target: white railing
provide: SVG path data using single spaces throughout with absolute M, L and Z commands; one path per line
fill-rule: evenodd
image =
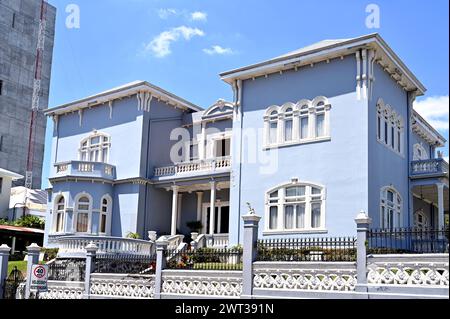
M 78 171 L 81 172 L 93 172 L 94 168 L 94 165 L 90 163 L 79 163 L 78 166 Z
M 57 173 L 62 173 L 67 171 L 68 169 L 68 164 L 58 164 L 57 163 L 56 168 Z
M 223 169 L 227 169 L 231 167 L 231 157 L 224 157 L 220 158 L 206 160 L 202 160 L 184 163 L 178 163 L 172 166 L 168 166 L 155 168 L 154 173 L 155 177 L 169 176 L 173 175 L 184 174 L 199 172 L 203 172 L 214 171 Z
M 168 242 L 168 248 L 169 250 L 173 250 L 178 249 L 181 244 L 183 244 L 184 236 L 185 235 L 173 235 L 175 236 L 170 236 L 166 237 L 166 239 Z
M 206 247 L 211 248 L 224 248 L 228 246 L 229 244 L 229 235 L 227 234 L 215 234 L 213 235 L 206 235 Z
M 150 241 L 139 240 L 135 239 L 112 237 L 80 236 L 68 236 L 56 239 L 59 248 L 58 255 L 60 257 L 67 257 L 84 256 L 85 252 L 85 247 L 92 242 L 98 247 L 97 254 L 120 254 L 138 256 L 148 256 L 154 253 L 154 243 Z
M 104 171 L 106 175 L 112 176 L 113 174 L 113 167 L 109 165 L 105 165 Z
M 438 174 L 448 174 L 448 164 L 445 160 L 441 158 L 436 158 L 438 159 L 432 159 L 416 161 L 411 162 L 411 175 L 415 175 Z

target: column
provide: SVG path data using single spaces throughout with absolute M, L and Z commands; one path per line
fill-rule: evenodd
M 308 117 L 308 138 L 315 138 L 316 136 L 316 110 L 314 106 L 308 109 L 309 116 Z
M 214 234 L 215 218 L 215 213 L 216 193 L 216 183 L 217 182 L 213 181 L 211 183 L 210 181 L 211 188 L 210 195 L 210 217 L 209 234 L 212 235 Z
M 95 270 L 95 259 L 98 248 L 92 241 L 85 248 L 86 252 L 85 281 L 85 286 L 84 297 L 89 300 L 90 291 L 91 279 L 91 275 Z
M 171 234 L 172 236 L 176 235 L 177 229 L 177 225 L 178 201 L 178 186 L 173 186 L 172 189 L 173 194 L 172 203 L 172 213 L 171 230 Z
M 202 219 L 202 208 L 203 196 L 203 192 L 197 192 L 197 221 L 201 221 Z
M 178 193 L 178 197 L 177 212 L 177 229 L 181 229 L 181 218 L 182 210 L 181 212 L 182 204 L 182 194 L 180 193 Z
M 201 142 L 201 147 L 199 150 L 200 154 L 199 155 L 199 159 L 202 160 L 206 159 L 206 125 L 207 124 L 203 123 L 201 125 L 201 139 L 200 144 Z
M 164 255 L 164 251 L 166 250 L 168 246 L 168 242 L 166 241 L 156 241 L 156 261 L 155 278 L 154 299 L 161 299 L 162 279 L 162 270 L 165 268 L 166 264 L 166 259 Z
M 444 226 L 444 186 L 446 186 L 442 183 L 435 185 L 437 186 L 438 194 L 438 228 L 439 230 L 443 230 Z
M 252 209 L 250 209 L 249 214 L 242 216 L 244 224 L 243 245 L 243 261 L 242 282 L 243 284 L 241 298 L 251 298 L 253 291 L 253 263 L 256 259 L 257 255 L 258 228 L 261 217 L 256 215 Z
M 370 225 L 372 221 L 370 217 L 362 210 L 357 216 L 355 220 L 357 227 L 357 283 L 354 291 L 367 293 L 367 255 L 366 246 L 367 234 Z
M 15 236 L 12 237 L 11 250 L 11 254 L 15 254 L 16 238 Z
M 0 299 L 4 298 L 3 297 L 4 290 L 4 283 L 8 275 L 7 270 L 8 266 L 9 254 L 11 249 L 5 244 L 4 244 L 0 246 Z
M 27 278 L 26 282 L 25 299 L 30 299 L 30 292 L 31 278 L 32 266 L 39 263 L 39 255 L 41 248 L 35 243 L 34 243 L 27 247 Z

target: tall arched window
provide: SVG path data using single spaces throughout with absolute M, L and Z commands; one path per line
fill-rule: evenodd
M 309 135 L 309 105 L 307 104 L 303 104 L 301 105 L 300 106 L 300 140 L 308 139 Z
M 293 109 L 292 107 L 288 107 L 284 112 L 284 138 L 286 142 L 289 142 L 293 140 Z
M 80 148 L 80 160 L 83 161 L 96 162 L 100 162 L 107 163 L 109 159 L 109 152 L 111 144 L 109 136 L 105 134 L 97 132 L 94 132 L 93 134 L 86 138 L 81 141 Z
M 384 103 L 383 99 L 380 98 L 377 103 L 377 119 L 376 128 L 377 140 L 382 144 L 398 154 L 403 156 L 404 150 L 404 124 L 402 116 L 397 113 L 390 105 Z
M 266 232 L 296 232 L 320 230 L 325 230 L 325 191 L 322 186 L 306 183 L 293 182 L 275 188 L 267 192 L 266 197 Z
M 109 195 L 105 195 L 101 200 L 101 205 L 99 223 L 99 233 L 103 235 L 110 235 L 110 225 L 112 206 L 112 200 L 110 196 Z
M 278 141 L 278 112 L 275 110 L 271 112 L 269 118 L 269 143 L 272 144 L 276 144 Z
M 383 187 L 381 191 L 380 208 L 380 227 L 384 229 L 392 229 L 402 227 L 402 199 L 398 191 L 397 191 L 392 187 Z
M 87 233 L 91 231 L 89 231 L 90 225 L 90 219 L 92 207 L 91 208 L 92 201 L 89 195 L 81 195 L 76 201 L 76 211 L 75 218 L 76 226 L 75 228 L 77 233 Z
M 65 200 L 64 196 L 60 196 L 55 202 L 55 207 L 54 228 L 54 232 L 56 233 L 60 233 L 64 232 L 65 206 Z

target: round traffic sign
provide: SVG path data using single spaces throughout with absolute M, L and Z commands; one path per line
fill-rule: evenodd
M 46 273 L 46 271 L 45 267 L 41 266 L 39 266 L 34 269 L 34 274 L 37 278 L 41 278 L 45 277 Z

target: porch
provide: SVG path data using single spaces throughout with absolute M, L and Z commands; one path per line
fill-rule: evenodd
M 431 177 L 427 173 L 426 177 L 412 179 L 411 185 L 412 201 L 412 212 L 410 225 L 422 229 L 432 228 L 442 230 L 449 223 L 449 191 L 448 174 L 441 177 Z M 438 164 L 443 167 L 445 162 Z
M 170 231 L 171 237 L 181 233 L 186 234 L 192 234 L 192 240 L 196 242 L 200 247 L 209 247 L 222 248 L 228 246 L 229 221 L 230 215 L 229 192 L 230 184 L 229 177 L 203 179 L 172 182 L 171 186 L 165 185 L 158 186 L 163 188 L 172 193 L 171 226 Z

